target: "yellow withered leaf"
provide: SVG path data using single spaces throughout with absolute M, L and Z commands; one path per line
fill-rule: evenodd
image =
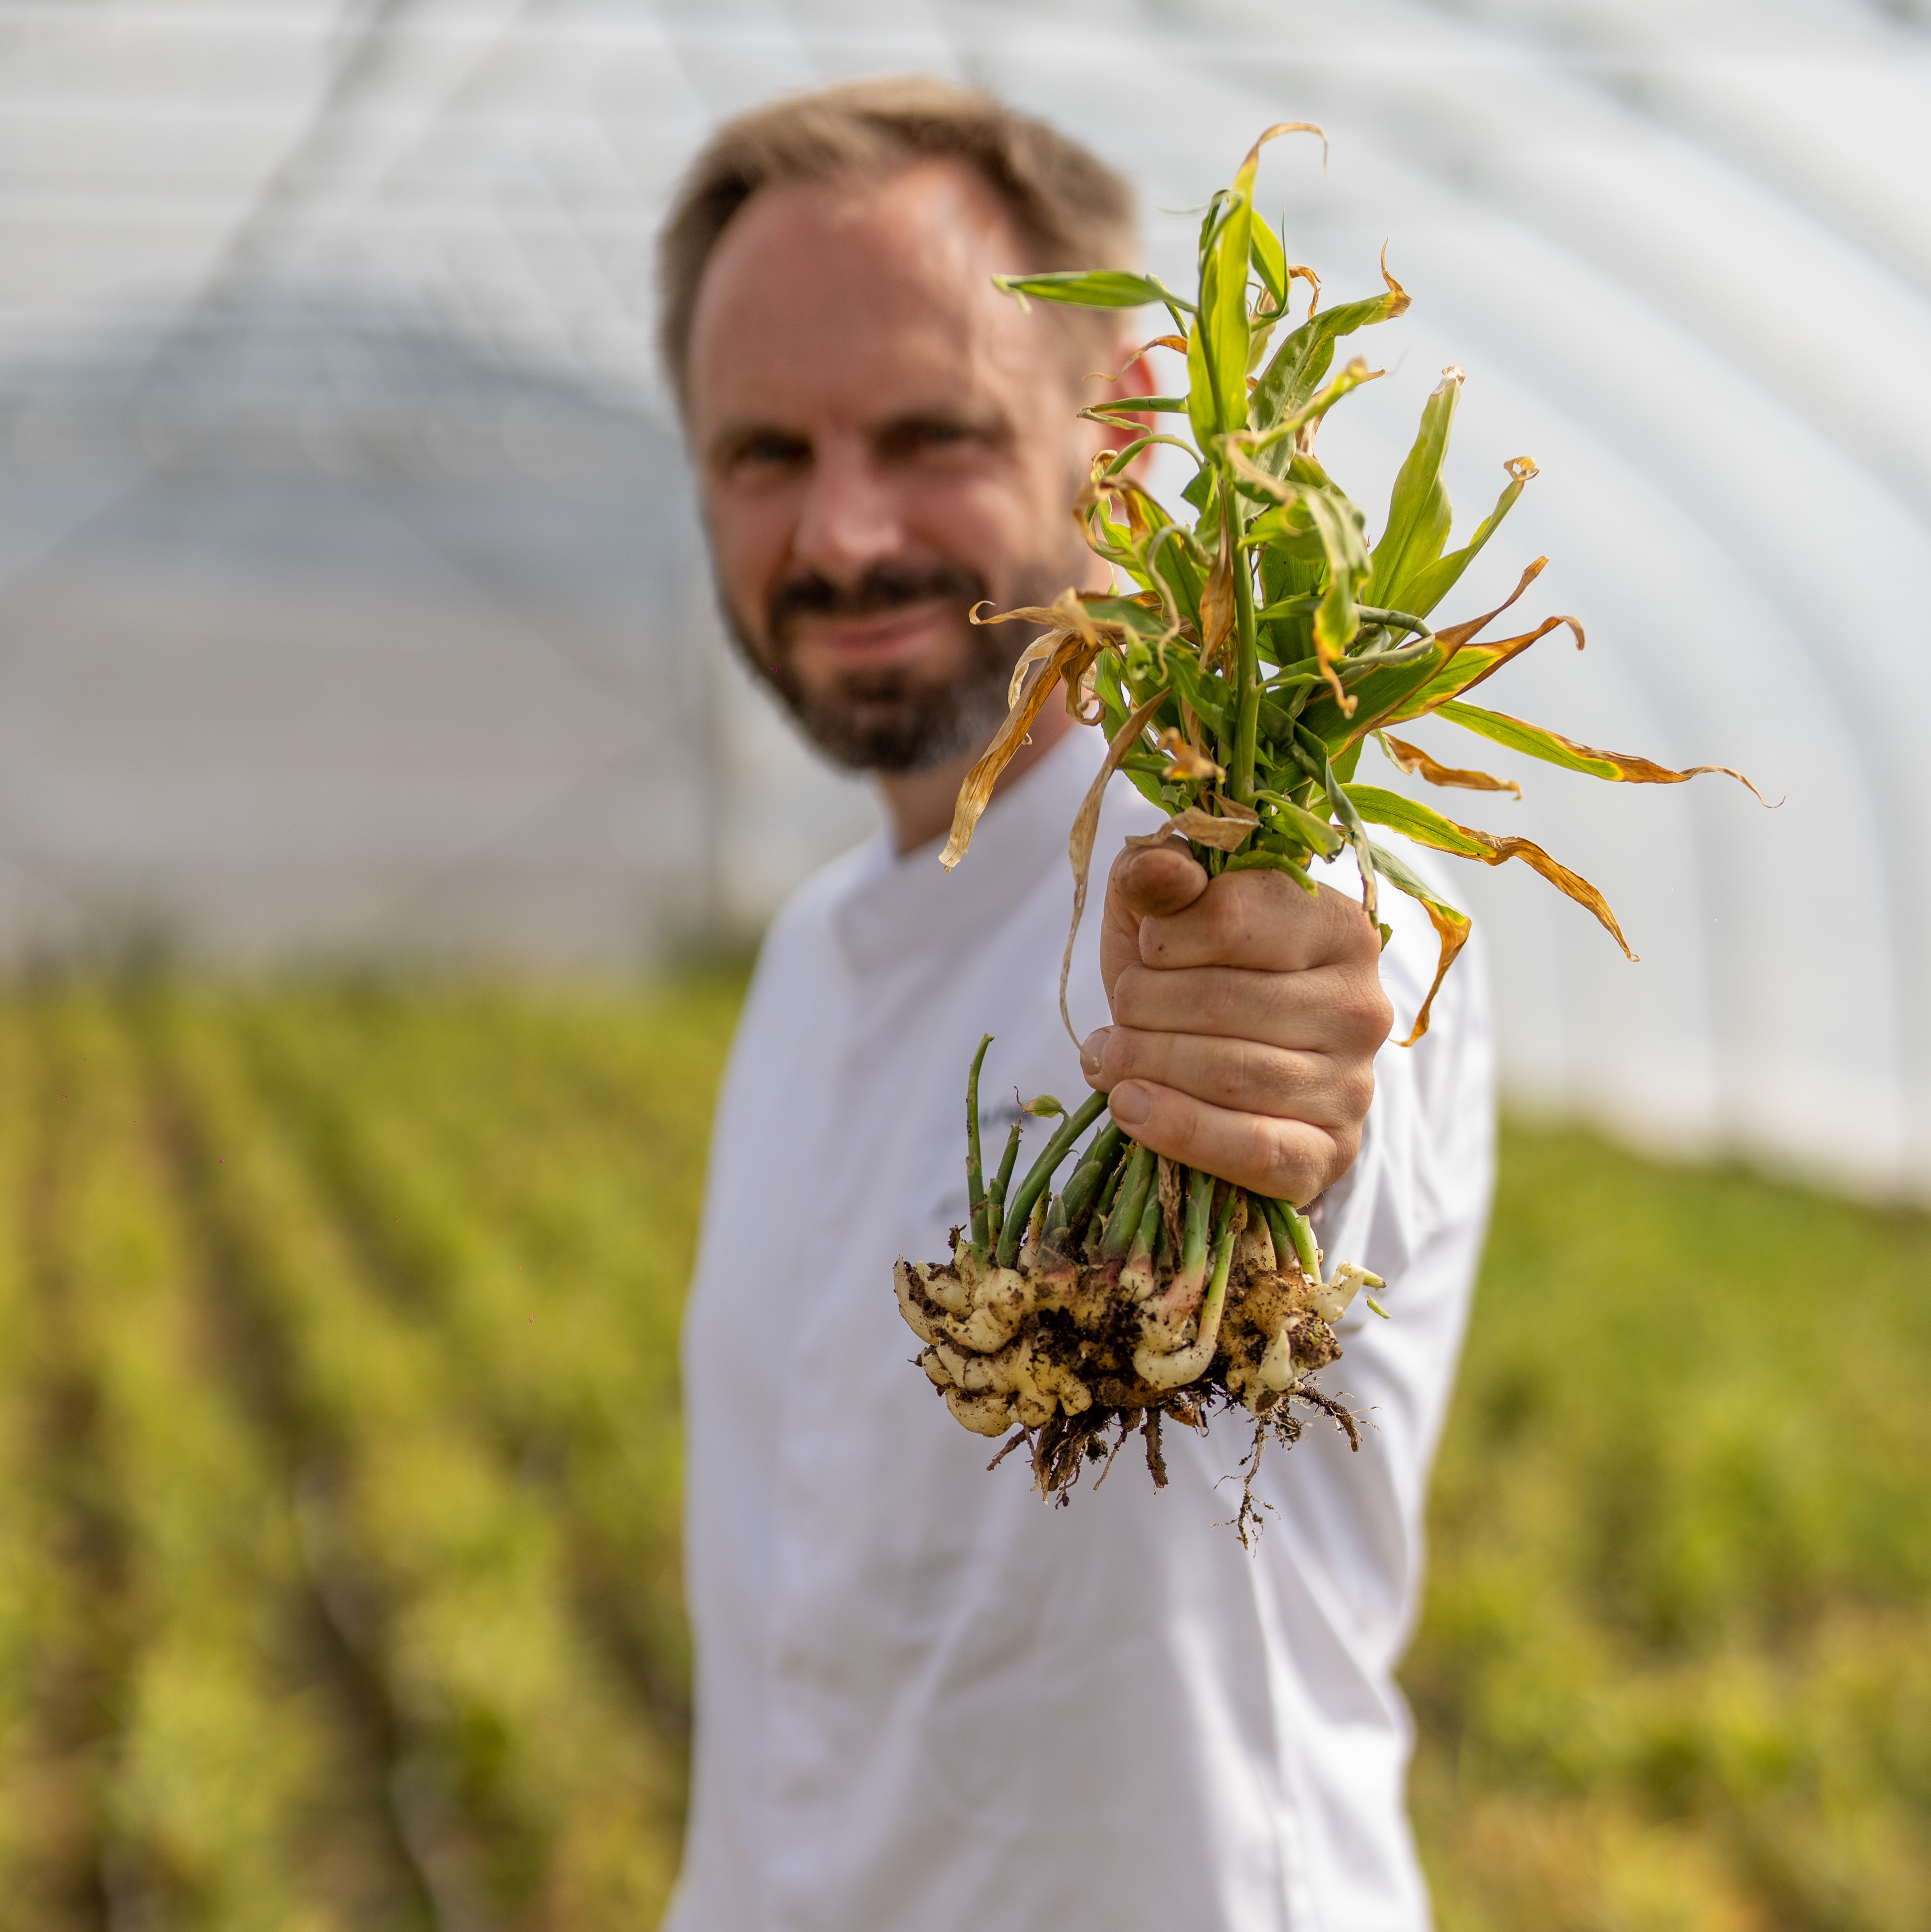
M 1234 556 L 1232 544 L 1223 529 L 1221 545 L 1201 598 L 1201 626 L 1203 644 L 1202 663 L 1210 664 L 1234 627 L 1236 614 L 1236 596 L 1234 583 Z
M 1002 772 L 1022 744 L 1061 676 L 1070 670 L 1075 695 L 1078 680 L 1099 646 L 1077 634 L 1057 631 L 1029 647 L 1029 655 L 1051 641 L 1038 672 L 1015 697 L 1011 708 L 988 748 L 968 772 L 958 796 L 950 835 L 941 856 L 941 864 L 949 872 L 964 857 L 975 829 Z
M 1520 784 L 1474 770 L 1452 767 L 1441 764 L 1420 748 L 1378 730 L 1375 735 L 1393 762 L 1406 775 L 1417 776 L 1438 787 L 1489 792 L 1508 792 L 1519 800 L 1522 794 Z
M 1594 914 L 1633 962 L 1639 958 L 1630 946 L 1606 898 L 1594 886 L 1525 838 L 1494 833 L 1460 824 L 1421 802 L 1372 786 L 1351 784 L 1345 789 L 1361 818 L 1385 826 L 1422 845 L 1494 866 L 1517 857 Z
M 1159 734 L 1159 748 L 1171 759 L 1168 776 L 1183 782 L 1220 780 L 1225 775 L 1223 768 L 1207 757 L 1198 746 L 1188 741 L 1177 727 L 1170 727 Z
M 1547 566 L 1546 556 L 1537 558 L 1525 568 L 1513 592 L 1499 605 L 1476 618 L 1436 632 L 1438 641 L 1453 650 L 1468 644 L 1498 616 L 1516 602 Z
M 1185 337 L 1170 332 L 1155 336 L 1134 350 L 1119 370 L 1110 375 L 1101 371 L 1087 371 L 1086 380 L 1102 382 L 1110 385 L 1117 383 L 1140 358 L 1153 347 L 1164 348 L 1185 355 L 1187 346 Z M 1120 406 L 1131 410 L 1132 398 L 1120 398 Z
M 1221 806 L 1221 815 L 1216 816 L 1191 805 L 1173 816 L 1158 834 L 1138 835 L 1129 842 L 1149 844 L 1171 833 L 1229 853 L 1238 848 L 1259 824 L 1258 815 L 1251 808 L 1223 798 L 1216 801 Z
M 1555 860 L 1542 848 L 1528 839 L 1508 835 L 1477 834 L 1489 842 L 1491 850 L 1483 856 L 1483 862 L 1495 866 L 1518 856 L 1573 900 L 1588 909 L 1613 938 L 1630 961 L 1638 962 L 1640 958 L 1631 948 L 1604 896 L 1589 881 Z
M 1472 922 L 1468 916 L 1432 896 L 1420 901 L 1438 938 L 1438 961 L 1435 974 L 1409 1034 L 1399 1043 L 1404 1047 L 1413 1047 L 1427 1031 L 1433 1004 L 1449 970 L 1472 933 Z

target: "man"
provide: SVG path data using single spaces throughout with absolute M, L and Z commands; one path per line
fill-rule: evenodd
M 1130 197 L 1092 157 L 977 94 L 908 81 L 847 86 L 764 110 L 722 130 L 688 176 L 664 234 L 664 346 L 697 471 L 724 614 L 748 660 L 830 756 L 874 775 L 887 830 L 803 887 L 767 940 L 721 1097 L 686 1346 L 688 1584 L 697 1644 L 697 1745 L 676 1932 L 949 1932 L 952 1928 L 1420 1928 L 1427 1911 L 1401 1810 L 1407 1722 L 1391 1674 L 1413 1614 L 1426 1469 L 1444 1408 L 1486 1207 L 1492 1108 L 1476 970 L 1454 975 L 1421 1048 L 1381 1054 L 1393 1004 L 1411 1016 L 1433 960 L 1426 924 L 1403 913 L 1387 955 L 1341 881 L 1315 900 L 1264 872 L 1215 880 L 1173 849 L 1125 852 L 1074 960 L 1073 1009 L 1093 1029 L 1075 1058 L 1056 1011 L 1068 826 L 1102 748 L 1052 705 L 994 798 L 964 865 L 948 877 L 936 860 L 960 778 L 997 724 L 1023 634 L 965 620 L 982 598 L 1003 608 L 1107 582 L 1067 513 L 1102 434 L 1075 418 L 1090 370 L 1127 368 L 1114 393 L 1148 393 L 1117 320 L 1027 312 L 993 290 L 994 272 L 1130 263 Z M 1106 1090 L 1114 1117 L 1154 1149 L 1315 1208 L 1328 1249 L 1386 1276 L 1391 1324 L 1345 1323 L 1340 1383 L 1374 1423 L 1357 1456 L 1327 1432 L 1269 1456 L 1257 1490 L 1273 1514 L 1254 1557 L 1226 1526 L 1246 1437 L 1230 1420 L 1171 1446 L 1165 1492 L 1127 1463 L 1062 1512 L 1042 1507 L 1017 1457 L 994 1472 L 913 1368 L 889 1284 L 895 1256 L 937 1257 L 964 1211 L 960 1106 L 966 1061 L 988 1030 L 988 1091 Z M 1102 817 L 1102 860 L 1157 816 L 1127 791 Z

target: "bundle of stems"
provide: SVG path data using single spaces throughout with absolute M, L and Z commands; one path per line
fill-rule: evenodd
M 1603 894 L 1529 839 L 1483 831 L 1355 776 L 1370 738 L 1399 770 L 1439 787 L 1520 794 L 1514 782 L 1441 764 L 1392 730 L 1421 716 L 1439 716 L 1517 753 L 1612 782 L 1674 784 L 1723 766 L 1677 769 L 1590 746 L 1467 700 L 1467 694 L 1545 635 L 1579 621 L 1559 614 L 1502 640 L 1475 641 L 1541 572 L 1539 557 L 1497 608 L 1437 629 L 1429 614 L 1452 590 L 1537 471 L 1519 457 L 1489 517 L 1453 552 L 1444 467 L 1463 372 L 1445 370 L 1393 484 L 1378 539 L 1315 454 L 1327 412 L 1378 374 L 1358 358 L 1330 374 L 1340 338 L 1403 314 L 1409 298 L 1382 262 L 1382 292 L 1323 310 L 1318 283 L 1253 205 L 1261 146 L 1304 122 L 1268 128 L 1205 212 L 1192 298 L 1149 277 L 1109 270 L 999 278 L 1015 298 L 1112 309 L 1162 304 L 1174 329 L 1151 343 L 1185 353 L 1188 392 L 1098 406 L 1081 413 L 1123 433 L 1123 445 L 1096 458 L 1078 508 L 1089 544 L 1134 587 L 981 617 L 1043 626 L 1015 668 L 1007 719 L 961 788 L 944 864 L 959 862 L 998 777 L 1057 687 L 1083 722 L 1104 724 L 1109 750 L 1072 830 L 1075 933 L 1083 911 L 1102 793 L 1119 770 L 1168 818 L 1155 839 L 1184 840 L 1210 874 L 1268 868 L 1315 892 L 1312 865 L 1351 854 L 1372 922 L 1383 883 L 1420 902 L 1440 942 L 1435 978 L 1404 1045 L 1419 1040 L 1471 921 L 1368 828 L 1491 866 L 1518 857 L 1591 912 L 1635 959 Z M 1360 1287 L 1382 1285 L 1351 1264 L 1326 1279 L 1311 1226 L 1299 1210 L 1157 1156 L 1109 1123 L 1091 1138 L 1057 1192 L 1052 1183 L 1105 1105 L 1099 1094 L 1070 1114 L 1045 1096 L 1031 1109 L 1060 1119 L 1045 1149 L 1015 1186 L 1020 1123 L 987 1178 L 977 1097 L 983 1042 L 967 1081 L 969 1217 L 946 1263 L 897 1265 L 901 1312 L 927 1345 L 920 1362 L 967 1428 L 1028 1443 L 1041 1491 L 1062 1500 L 1081 1468 L 1141 1428 L 1156 1484 L 1164 1482 L 1160 1417 L 1199 1427 L 1208 1406 L 1240 1403 L 1258 1424 L 1240 1527 L 1252 1522 L 1251 1473 L 1267 1438 L 1297 1438 L 1296 1402 L 1330 1416 L 1359 1444 L 1354 1418 L 1309 1378 L 1339 1352 L 1332 1329 Z M 1154 445 L 1179 447 L 1196 465 L 1179 514 L 1155 500 L 1132 471 Z M 1192 440 L 1145 429 L 1149 416 L 1184 421 Z M 1295 281 L 1310 290 L 1303 320 L 1290 313 Z

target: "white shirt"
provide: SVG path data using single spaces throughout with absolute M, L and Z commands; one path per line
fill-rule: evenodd
M 1429 1913 L 1402 1804 L 1410 1726 L 1393 1677 L 1416 1606 L 1426 1472 L 1449 1394 L 1491 1187 L 1492 1064 L 1477 959 L 1451 973 L 1421 1046 L 1384 1049 L 1362 1156 L 1326 1204 L 1324 1246 L 1385 1277 L 1386 1323 L 1355 1302 L 1321 1385 L 1369 1416 L 1359 1455 L 1312 1411 L 1300 1444 L 1267 1449 L 1257 1491 L 1274 1510 L 1252 1556 L 1229 1528 L 1252 1430 L 1230 1412 L 1204 1438 L 1165 1430 L 1171 1486 L 1156 1493 L 1135 1441 L 1096 1493 L 1090 1469 L 1064 1509 L 1042 1504 L 1021 1454 L 986 1473 L 994 1444 L 961 1429 L 921 1372 L 892 1288 L 895 1258 L 939 1258 L 966 1212 L 962 1099 L 967 1064 L 982 1032 L 995 1034 L 981 1088 L 991 1147 L 1002 1142 L 1015 1089 L 1078 1102 L 1087 1090 L 1057 1012 L 1057 980 L 1072 894 L 1065 839 L 1102 748 L 1081 730 L 997 797 L 958 870 L 944 874 L 933 846 L 897 857 L 883 834 L 808 881 L 775 922 L 753 981 L 717 1113 L 700 1262 L 685 1328 L 687 1591 L 695 1636 L 697 1730 L 690 1825 L 672 1932 L 1420 1932 Z M 1096 954 L 1099 892 L 1120 837 L 1158 816 L 1119 780 L 1105 812 L 1071 1001 L 1081 1033 L 1107 1018 Z M 1434 937 L 1418 907 L 1385 890 L 1384 978 L 1405 1033 L 1433 970 Z

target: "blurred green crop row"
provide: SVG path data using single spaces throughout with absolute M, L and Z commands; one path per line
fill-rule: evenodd
M 723 975 L 634 993 L 332 986 L 225 992 L 155 981 L 52 982 L 0 995 L 0 1925 L 25 1932 L 114 1927 L 600 1932 L 654 1924 L 675 1869 L 688 1718 L 677 1567 L 676 1319 L 691 1257 L 707 1118 L 739 987 Z M 1507 1136 L 1496 1230 L 1435 1495 L 1432 1586 L 1408 1680 L 1421 1726 L 1414 1796 L 1444 1932 L 1900 1932 L 1931 1924 L 1931 1226 L 1804 1196 L 1743 1174 L 1650 1166 L 1585 1137 L 1516 1126 Z
M 1422 1632 L 1405 1675 L 1422 1730 L 1414 1794 L 1447 1932 L 1918 1932 L 1931 1924 L 1931 1222 L 1814 1197 L 1745 1173 L 1654 1166 L 1577 1135 L 1517 1125 L 1505 1134 L 1498 1210 L 1468 1354 L 1434 1490 L 1432 1573 Z
M 675 1869 L 688 1718 L 676 1556 L 676 1324 L 691 1253 L 704 1132 L 736 988 L 718 983 L 641 999 L 310 991 L 208 997 L 162 986 L 58 985 L 0 1001 L 0 1899 L 7 1927 L 628 1928 L 654 1923 Z

